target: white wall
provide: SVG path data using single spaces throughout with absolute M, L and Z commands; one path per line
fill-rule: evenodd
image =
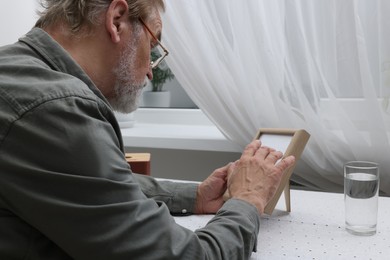
M 37 18 L 36 11 L 39 5 L 38 0 L 1 0 L 0 3 L 0 46 L 12 43 L 17 41 L 19 37 L 23 35 L 29 31 L 34 25 Z

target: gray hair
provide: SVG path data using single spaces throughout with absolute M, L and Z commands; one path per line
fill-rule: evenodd
M 38 27 L 43 28 L 54 25 L 59 22 L 65 22 L 69 27 L 71 32 L 75 34 L 83 28 L 89 28 L 94 25 L 98 24 L 101 13 L 106 10 L 112 1 L 113 0 L 41 0 L 41 4 L 43 8 L 43 11 L 39 12 L 40 17 L 35 26 Z M 145 20 L 149 20 L 150 16 L 154 14 L 154 10 L 158 10 L 165 11 L 165 6 L 163 0 L 126 0 L 129 7 L 129 20 L 137 20 L 141 18 Z

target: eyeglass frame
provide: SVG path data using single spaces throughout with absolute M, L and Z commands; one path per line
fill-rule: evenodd
M 169 52 L 162 44 L 160 41 L 154 34 L 151 30 L 146 24 L 141 17 L 139 20 L 142 24 L 147 30 L 152 37 L 163 50 L 164 52 L 164 54 L 160 57 L 154 61 L 151 61 L 150 64 L 151 69 L 153 69 L 157 67 L 163 60 L 167 55 L 168 57 Z

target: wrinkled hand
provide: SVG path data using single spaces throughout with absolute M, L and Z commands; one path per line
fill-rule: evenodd
M 225 193 L 227 186 L 227 177 L 229 169 L 232 167 L 232 163 L 231 163 L 221 168 L 217 169 L 205 180 L 199 185 L 197 192 L 197 196 L 195 209 L 194 213 L 198 214 L 202 214 L 215 213 L 220 209 L 224 202 L 223 198 L 223 194 Z
M 269 147 L 261 146 L 261 141 L 257 140 L 250 143 L 245 149 L 240 159 L 230 167 L 228 181 L 228 190 L 230 194 L 230 197 L 240 199 L 248 202 L 256 206 L 260 214 L 262 214 L 266 205 L 273 197 L 280 183 L 283 172 L 294 164 L 295 160 L 294 156 L 289 156 L 276 163 L 283 155 L 281 152 Z

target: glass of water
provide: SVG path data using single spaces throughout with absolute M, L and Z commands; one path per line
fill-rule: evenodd
M 379 168 L 377 163 L 360 161 L 353 161 L 345 164 L 344 167 L 344 188 L 345 210 L 345 215 L 346 231 L 355 235 L 362 235 L 367 236 L 376 234 L 378 207 L 379 177 Z

